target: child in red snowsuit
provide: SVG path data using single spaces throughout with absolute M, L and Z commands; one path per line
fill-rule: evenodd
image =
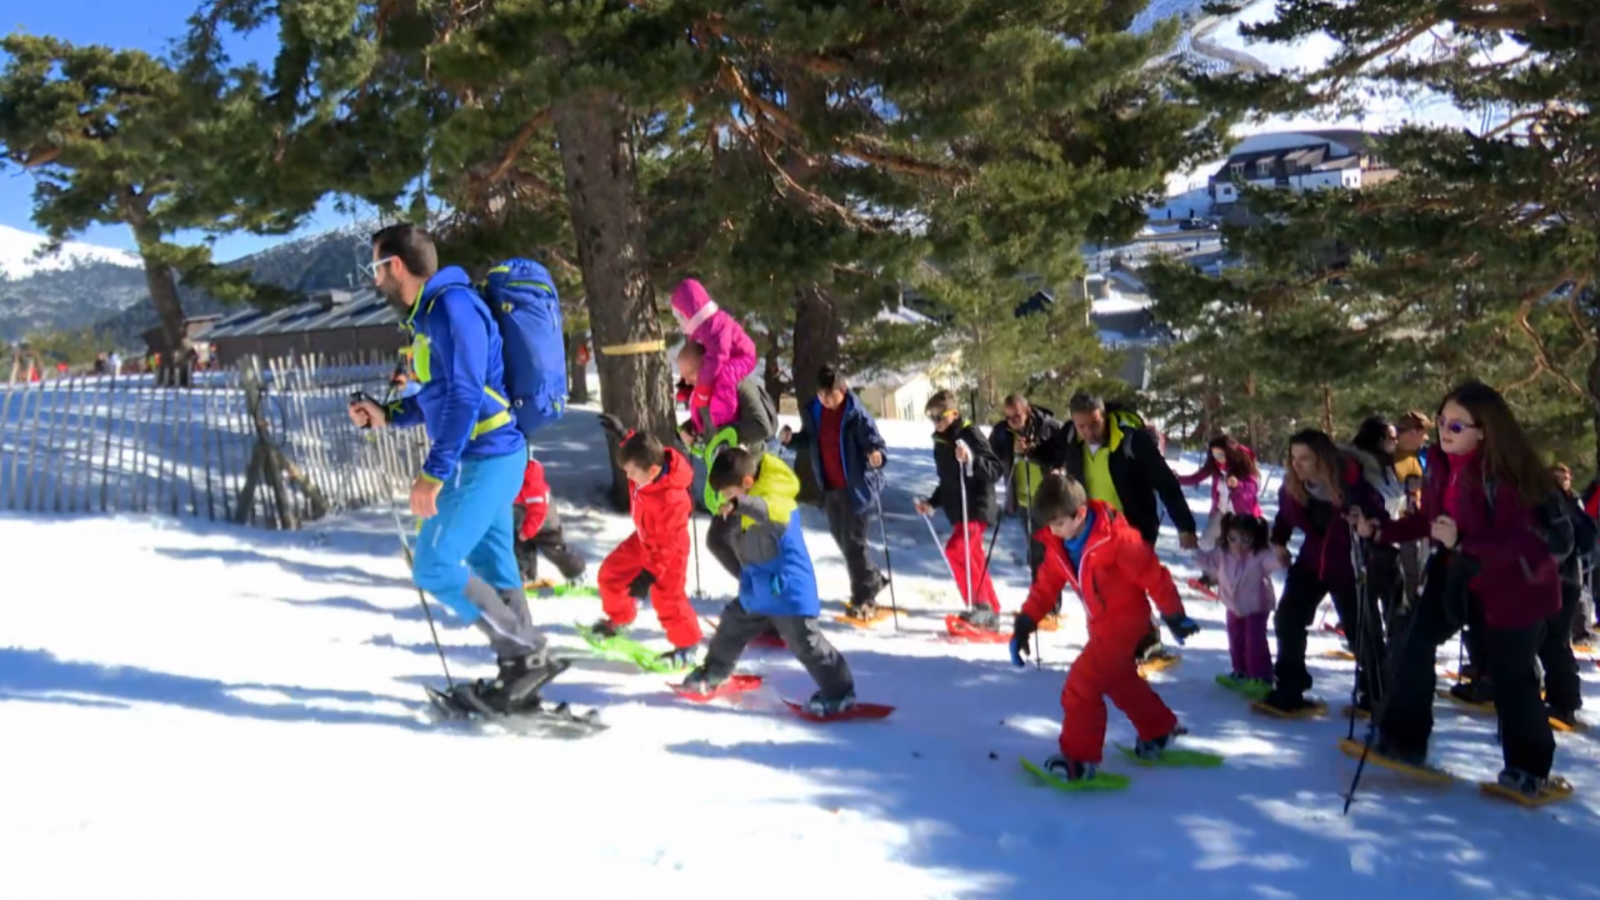
M 568 583 L 581 580 L 587 565 L 564 541 L 559 513 L 555 508 L 542 464 L 530 455 L 522 488 L 514 503 L 513 514 L 516 531 L 515 554 L 526 586 L 538 582 L 538 554 L 542 554 L 554 564 Z
M 636 531 L 608 555 L 599 568 L 597 584 L 605 617 L 593 626 L 596 633 L 609 638 L 633 622 L 636 615 L 636 599 L 648 593 L 660 623 L 673 649 L 661 655 L 662 661 L 675 665 L 691 664 L 702 635 L 698 620 L 686 594 L 686 571 L 691 548 L 689 529 L 693 472 L 688 458 L 649 435 L 629 433 L 621 442 L 618 453 L 620 463 L 631 484 L 631 511 Z M 615 431 L 614 419 L 611 423 L 602 422 Z
M 1038 622 L 1052 612 L 1063 589 L 1070 584 L 1079 595 L 1087 616 L 1088 642 L 1069 670 L 1061 697 L 1064 720 L 1059 742 L 1060 753 L 1047 759 L 1043 768 L 1069 781 L 1094 779 L 1101 761 L 1107 723 L 1107 698 L 1130 718 L 1139 736 L 1134 752 L 1145 758 L 1158 758 L 1182 732 L 1173 713 L 1138 672 L 1133 649 L 1149 632 L 1149 602 L 1153 599 L 1179 644 L 1199 629 L 1186 615 L 1171 575 L 1141 535 L 1114 509 L 1101 501 L 1088 501 L 1083 486 L 1062 474 L 1045 476 L 1036 494 L 1035 517 L 1045 525 L 1034 535 L 1046 550 L 1023 610 L 1016 616 L 1012 641 L 1013 661 L 1019 664 Z

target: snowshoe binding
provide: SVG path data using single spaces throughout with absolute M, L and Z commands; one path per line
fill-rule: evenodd
M 1286 692 L 1275 688 L 1263 699 L 1251 704 L 1252 711 L 1282 719 L 1307 719 L 1326 715 L 1327 707 L 1323 701 L 1304 697 L 1303 694 Z
M 868 628 L 893 616 L 892 610 L 880 609 L 874 602 L 870 601 L 856 601 L 847 606 L 845 614 L 834 617 L 836 621 L 851 625 L 863 629 Z
M 1486 794 L 1510 800 L 1525 806 L 1542 806 L 1549 803 L 1567 799 L 1574 795 L 1574 787 L 1564 779 L 1557 776 L 1540 778 L 1520 769 L 1508 767 L 1500 772 L 1496 780 L 1492 782 L 1480 782 L 1480 790 Z
M 1114 773 L 1102 772 L 1096 764 L 1070 760 L 1058 754 L 1050 757 L 1041 765 L 1026 759 L 1021 760 L 1023 767 L 1046 784 L 1058 790 L 1068 792 L 1118 790 L 1128 787 L 1130 781 L 1126 776 Z

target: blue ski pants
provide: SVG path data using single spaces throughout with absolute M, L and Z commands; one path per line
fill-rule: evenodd
M 475 624 L 484 612 L 467 591 L 471 574 L 497 591 L 513 590 L 521 594 L 522 580 L 515 556 L 512 505 L 521 488 L 527 453 L 520 451 L 500 456 L 462 460 L 454 477 L 444 483 L 437 499 L 437 515 L 425 520 L 416 543 L 413 577 L 418 587 L 429 593 L 468 624 Z

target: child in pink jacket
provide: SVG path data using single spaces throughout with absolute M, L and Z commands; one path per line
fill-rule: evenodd
M 1270 529 L 1267 522 L 1260 517 L 1228 512 L 1221 521 L 1222 537 L 1213 548 L 1196 552 L 1196 563 L 1217 582 L 1218 598 L 1225 608 L 1232 673 L 1217 678 L 1218 683 L 1258 700 L 1270 691 L 1273 681 L 1272 653 L 1267 641 L 1267 624 L 1275 605 L 1275 592 L 1270 575 L 1283 567 L 1269 546 Z
M 735 421 L 738 410 L 736 390 L 738 383 L 754 371 L 758 362 L 753 341 L 730 315 L 720 309 L 697 280 L 687 278 L 675 288 L 671 300 L 674 315 L 686 337 L 703 345 L 705 352 L 689 405 L 691 432 L 708 436 Z M 710 419 L 710 429 L 704 423 L 708 411 Z

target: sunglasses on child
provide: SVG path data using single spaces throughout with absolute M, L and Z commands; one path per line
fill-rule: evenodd
M 1458 435 L 1468 430 L 1475 429 L 1479 427 L 1474 424 L 1455 420 L 1441 422 L 1441 428 L 1449 433 Z
M 1228 535 L 1227 540 L 1229 544 L 1234 545 L 1245 546 L 1251 544 L 1253 539 L 1247 535 L 1236 533 Z

